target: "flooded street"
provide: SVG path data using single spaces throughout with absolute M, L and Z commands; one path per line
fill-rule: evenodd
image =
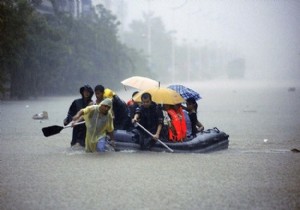
M 71 128 L 65 129 L 59 134 L 45 138 L 41 130 L 44 126 L 61 125 L 71 102 L 80 96 L 56 97 L 48 97 L 24 101 L 0 101 L 0 178 L 1 182 L 0 193 L 1 209 L 6 210 L 20 209 L 24 210 L 41 209 L 154 209 L 295 209 L 300 209 L 300 153 L 292 152 L 294 148 L 300 150 L 300 87 L 295 85 L 296 91 L 287 91 L 291 84 L 271 85 L 265 84 L 206 83 L 188 85 L 195 90 L 199 91 L 203 99 L 198 102 L 198 117 L 207 129 L 215 127 L 229 134 L 229 149 L 207 154 L 179 154 L 148 152 L 107 152 L 103 154 L 87 154 L 82 151 L 74 151 L 70 150 Z M 49 115 L 49 120 L 33 120 L 31 116 L 46 110 Z M 126 102 L 130 97 L 131 92 L 122 90 L 116 93 Z

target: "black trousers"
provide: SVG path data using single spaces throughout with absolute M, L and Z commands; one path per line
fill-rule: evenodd
M 139 138 L 138 138 L 139 140 L 138 141 L 140 145 L 141 150 L 150 150 L 152 146 L 153 147 L 156 143 L 156 141 L 147 133 L 138 129 L 134 129 L 134 133 L 138 134 Z
M 85 147 L 85 142 L 86 130 L 86 126 L 83 124 L 79 125 L 78 125 L 73 128 L 72 138 L 71 145 L 72 146 L 76 144 L 77 143 L 78 143 L 82 146 Z

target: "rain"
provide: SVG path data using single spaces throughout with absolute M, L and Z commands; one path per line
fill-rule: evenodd
M 275 1 L 271 0 L 263 1 L 233 1 L 229 0 L 221 1 L 215 0 L 211 1 L 173 0 L 158 1 L 152 0 L 135 2 L 131 1 L 117 1 L 122 2 L 127 6 L 123 7 L 126 12 L 126 16 L 124 16 L 122 30 L 126 31 L 131 21 L 143 19 L 143 14 L 151 14 L 155 17 L 161 18 L 166 29 L 171 35 L 176 45 L 185 45 L 189 48 L 197 48 L 202 49 L 202 54 L 205 48 L 217 49 L 220 53 L 224 53 L 217 60 L 208 56 L 207 60 L 202 60 L 200 49 L 199 55 L 189 62 L 193 63 L 200 62 L 208 62 L 210 66 L 205 67 L 211 68 L 219 62 L 223 64 L 219 67 L 224 68 L 228 62 L 236 57 L 244 59 L 245 63 L 245 71 L 244 78 L 251 80 L 299 80 L 300 76 L 299 66 L 300 64 L 299 36 L 300 30 L 299 22 L 300 16 L 299 12 L 300 4 L 298 1 Z M 194 75 L 206 66 L 195 66 L 196 69 L 190 69 Z M 208 78 L 201 74 L 200 79 L 206 79 Z M 153 50 L 147 53 L 155 54 L 156 52 Z M 219 75 L 214 75 L 214 79 L 220 77 Z M 182 77 L 176 77 L 177 80 Z
M 300 129 L 300 1 L 294 0 L 110 0 L 5 0 L 0 2 L 0 177 L 0 201 L 2 210 L 15 209 L 149 209 L 153 210 L 184 209 L 300 209 Z M 151 151 L 142 151 L 136 141 L 136 133 L 116 129 L 115 135 L 125 142 L 119 144 L 119 151 L 110 144 L 105 152 L 88 152 L 79 145 L 71 146 L 73 127 L 63 125 L 72 102 L 81 97 L 80 89 L 88 84 L 93 89 L 98 85 L 102 85 L 126 103 L 140 100 L 141 93 L 148 90 L 148 86 L 155 86 L 153 99 L 160 105 L 168 105 L 166 94 L 184 107 L 189 96 L 183 97 L 176 88 L 185 86 L 196 99 L 197 107 L 196 116 L 204 128 L 190 141 L 185 139 L 181 142 L 157 141 Z M 212 134 L 217 136 L 201 143 L 203 149 L 193 150 L 193 144 L 198 136 L 205 138 Z M 132 148 L 122 149 L 129 138 Z M 183 151 L 177 152 L 182 145 L 188 146 Z M 217 142 L 221 135 L 228 139 Z M 97 99 L 94 93 L 92 97 L 93 103 Z M 172 97 L 170 91 L 178 97 Z

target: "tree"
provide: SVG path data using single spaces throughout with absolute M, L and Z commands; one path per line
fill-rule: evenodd
M 23 64 L 21 58 L 24 52 L 26 41 L 27 36 L 26 31 L 27 24 L 29 19 L 32 12 L 32 8 L 28 2 L 24 0 L 16 0 L 12 1 L 6 0 L 0 2 L 0 55 L 1 59 L 0 63 L 1 67 L 1 71 L 0 75 L 1 81 L 0 89 L 4 90 L 5 85 L 8 83 L 13 83 L 12 78 L 22 78 L 24 75 L 20 70 Z M 17 90 L 15 93 L 17 94 Z
M 13 98 L 27 98 L 32 96 L 36 96 L 54 94 L 68 94 L 77 92 L 79 86 L 88 83 L 92 85 L 101 84 L 106 85 L 113 89 L 121 84 L 114 82 L 123 80 L 130 72 L 134 72 L 138 69 L 145 68 L 146 62 L 140 54 L 120 43 L 117 36 L 119 21 L 112 14 L 101 5 L 97 6 L 94 12 L 88 14 L 76 19 L 69 15 L 59 11 L 51 15 L 43 15 L 37 12 L 33 6 L 36 1 L 22 0 L 16 0 L 12 1 L 4 1 L 0 3 L 0 26 L 1 30 L 0 51 L 1 58 L 0 89 L 8 86 L 10 90 L 10 96 Z

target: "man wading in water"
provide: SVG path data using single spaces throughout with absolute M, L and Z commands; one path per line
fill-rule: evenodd
M 107 138 L 107 134 L 109 137 L 112 145 L 115 149 L 115 145 L 113 133 L 114 129 L 113 122 L 113 118 L 111 112 L 109 111 L 112 105 L 112 100 L 107 98 L 102 101 L 99 105 L 92 105 L 80 110 L 73 118 L 73 127 L 75 124 L 83 119 L 85 120 L 86 128 L 87 128 L 85 142 L 85 152 L 94 152 L 96 151 L 101 152 L 105 152 L 105 146 Z
M 92 97 L 94 93 L 92 88 L 88 85 L 85 85 L 81 87 L 79 91 L 82 97 L 74 100 L 71 104 L 66 117 L 63 122 L 65 126 L 71 122 L 73 117 L 74 116 L 75 116 L 78 111 L 86 107 L 90 104 L 92 103 Z M 81 147 L 85 147 L 85 143 L 86 127 L 84 124 L 82 124 L 75 127 L 74 128 L 72 134 L 71 146 L 80 145 Z

